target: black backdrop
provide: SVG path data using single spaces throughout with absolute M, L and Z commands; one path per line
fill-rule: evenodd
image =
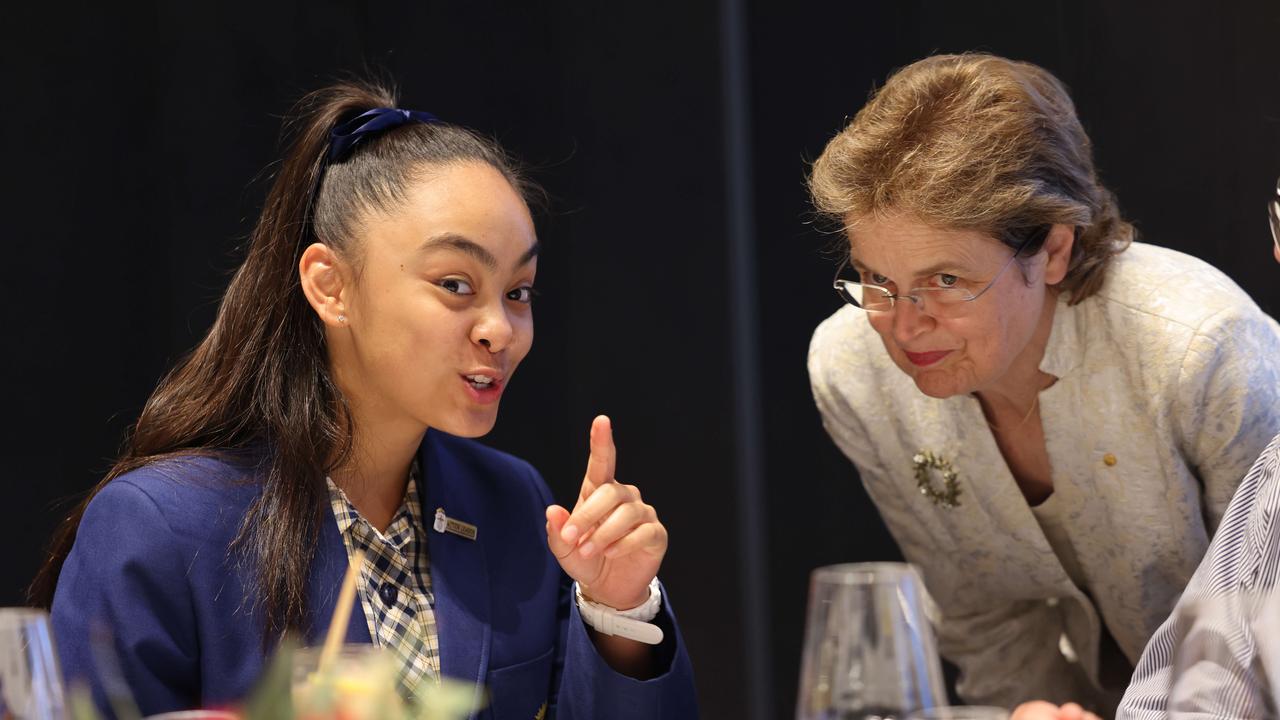
M 107 468 L 124 431 L 160 375 L 202 336 L 260 204 L 282 114 L 297 95 L 341 71 L 379 65 L 401 82 L 405 103 L 498 136 L 554 195 L 554 211 L 542 219 L 537 342 L 488 442 L 533 461 L 563 499 L 571 497 L 586 460 L 586 426 L 597 411 L 614 415 L 620 451 L 619 476 L 642 486 L 671 529 L 672 547 L 662 574 L 677 604 L 707 718 L 786 717 L 793 706 L 808 570 L 827 562 L 891 558 L 897 553 L 848 465 L 825 438 L 810 400 L 803 363 L 811 329 L 836 307 L 825 238 L 806 223 L 804 168 L 887 71 L 928 53 L 981 49 L 1039 62 L 1071 86 L 1105 176 L 1148 241 L 1191 252 L 1225 269 L 1270 312 L 1280 310 L 1279 270 L 1270 260 L 1262 205 L 1280 168 L 1280 2 L 1261 0 L 1216 4 L 1073 2 L 740 2 L 383 2 L 119 3 L 80 9 L 49 3 L 5 10 L 4 75 L 4 402 L 8 511 L 0 539 L 9 550 L 0 575 L 0 603 L 17 604 L 59 512 Z

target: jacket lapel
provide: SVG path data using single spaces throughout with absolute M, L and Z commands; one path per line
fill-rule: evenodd
M 332 512 L 326 512 L 323 516 L 318 545 L 311 569 L 308 595 L 311 602 L 312 623 L 306 638 L 308 645 L 319 645 L 324 641 L 348 565 L 348 558 L 345 545 L 339 533 Z M 361 599 L 358 594 L 349 619 L 345 641 L 349 644 L 367 644 L 372 642 Z
M 490 614 L 490 589 L 484 547 L 487 529 L 492 533 L 493 528 L 481 514 L 483 504 L 474 489 L 482 485 L 474 481 L 475 468 L 468 466 L 451 453 L 436 431 L 429 430 L 423 442 L 420 457 L 424 480 L 419 486 L 428 541 L 431 583 L 434 597 L 442 674 L 476 684 L 479 693 L 488 670 L 491 635 Z M 433 526 L 437 509 L 442 509 L 447 516 L 477 526 L 477 539 L 471 540 L 452 533 L 436 531 Z

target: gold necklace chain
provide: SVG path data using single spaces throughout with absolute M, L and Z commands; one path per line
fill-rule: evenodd
M 1002 432 L 1019 429 L 1027 422 L 1038 406 L 1039 393 L 1037 393 L 1030 408 L 1021 420 L 1013 426 L 1008 428 L 1002 428 L 986 419 L 984 413 L 984 419 L 991 429 Z

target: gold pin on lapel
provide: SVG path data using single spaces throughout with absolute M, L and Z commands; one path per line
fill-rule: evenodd
M 476 539 L 478 531 L 476 526 L 454 518 L 449 518 L 442 507 L 438 507 L 435 513 L 433 528 L 436 532 L 443 533 L 451 533 L 472 541 Z

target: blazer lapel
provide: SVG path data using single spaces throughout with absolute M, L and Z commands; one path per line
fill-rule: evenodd
M 424 480 L 419 486 L 428 541 L 431 583 L 434 597 L 442 674 L 477 684 L 477 694 L 483 686 L 488 667 L 491 636 L 490 611 L 490 589 L 484 547 L 487 526 L 481 512 L 484 503 L 475 494 L 474 470 L 452 456 L 436 431 L 429 430 L 419 451 Z M 452 533 L 435 531 L 433 525 L 437 509 L 442 509 L 447 516 L 477 526 L 477 536 L 474 541 Z
M 323 642 L 334 611 L 338 595 L 349 563 L 345 545 L 337 529 L 337 525 L 331 512 L 326 512 L 323 517 L 316 554 L 312 561 L 308 594 L 312 619 L 306 639 L 308 645 L 318 645 Z M 349 619 L 345 641 L 349 644 L 367 644 L 372 642 L 361 599 L 358 594 Z

